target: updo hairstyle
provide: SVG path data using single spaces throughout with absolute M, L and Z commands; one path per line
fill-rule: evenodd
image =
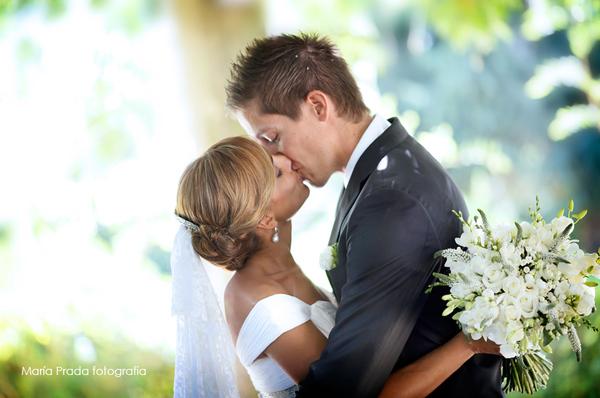
M 275 182 L 272 159 L 268 152 L 257 142 L 246 136 L 238 136 L 224 139 L 208 149 L 206 153 L 188 166 L 181 177 L 178 188 L 175 214 L 190 221 L 198 226 L 198 231 L 191 231 L 194 250 L 203 258 L 230 271 L 241 269 L 248 257 L 257 250 L 259 242 L 255 229 L 268 211 L 272 198 Z

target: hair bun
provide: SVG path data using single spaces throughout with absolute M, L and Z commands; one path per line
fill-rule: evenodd
M 259 240 L 255 233 L 256 228 L 267 213 L 271 202 L 275 181 L 272 159 L 268 152 L 257 142 L 246 136 L 239 136 L 225 139 L 214 145 L 203 155 L 188 166 L 180 179 L 177 196 L 176 214 L 197 226 L 197 231 L 192 233 L 192 241 L 195 251 L 206 260 L 229 270 L 236 270 L 241 268 L 249 257 L 258 249 Z

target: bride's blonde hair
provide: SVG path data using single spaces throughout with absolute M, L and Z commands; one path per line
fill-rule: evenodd
M 275 183 L 272 157 L 260 144 L 246 136 L 238 136 L 224 139 L 208 149 L 206 153 L 188 166 L 181 177 L 178 188 L 175 214 L 197 225 L 197 231 L 192 231 L 192 243 L 195 251 L 206 260 L 232 271 L 241 268 L 247 259 L 257 250 L 259 242 L 254 230 L 269 210 Z

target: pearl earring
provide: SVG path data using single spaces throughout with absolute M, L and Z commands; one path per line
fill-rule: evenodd
M 274 227 L 274 232 L 275 232 L 273 237 L 271 241 L 275 243 L 279 241 L 279 237 L 278 222 L 275 228 Z

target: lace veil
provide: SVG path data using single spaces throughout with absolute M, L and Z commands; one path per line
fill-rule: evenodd
M 174 397 L 197 398 L 219 397 L 228 398 L 240 398 L 233 370 L 235 354 L 230 334 L 224 318 L 222 309 L 210 279 L 209 275 L 213 266 L 202 260 L 193 249 L 191 241 L 191 234 L 186 226 L 181 225 L 176 235 L 171 256 L 172 282 L 172 316 L 176 317 L 177 329 L 176 358 L 174 384 Z

